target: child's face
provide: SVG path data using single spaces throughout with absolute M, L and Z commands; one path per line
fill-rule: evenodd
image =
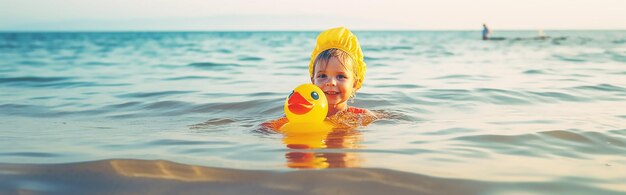
M 314 84 L 322 89 L 326 96 L 328 101 L 328 105 L 334 105 L 338 104 L 345 103 L 356 90 L 354 74 L 352 70 L 353 65 L 348 63 L 345 67 L 341 63 L 336 57 L 332 57 L 326 65 L 321 64 L 315 66 L 315 72 L 312 80 Z

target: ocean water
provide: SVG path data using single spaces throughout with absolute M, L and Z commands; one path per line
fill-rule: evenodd
M 367 71 L 364 85 L 351 105 L 389 114 L 366 127 L 295 140 L 315 146 L 311 149 L 289 149 L 284 135 L 261 128 L 258 124 L 282 116 L 284 99 L 296 85 L 309 82 L 307 65 L 318 32 L 104 32 L 0 33 L 0 193 L 38 193 L 42 194 L 95 193 L 137 194 L 137 186 L 148 186 L 152 194 L 178 192 L 260 193 L 275 194 L 286 193 L 313 194 L 338 192 L 347 194 L 388 192 L 440 194 L 625 194 L 626 188 L 626 31 L 546 31 L 547 39 L 537 39 L 534 31 L 499 31 L 494 34 L 506 40 L 481 41 L 479 31 L 356 31 L 364 52 Z M 247 186 L 236 191 L 238 183 Z M 110 187 L 92 188 L 96 184 Z M 166 181 L 177 182 L 160 185 Z

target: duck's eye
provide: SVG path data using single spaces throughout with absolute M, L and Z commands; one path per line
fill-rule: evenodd
M 311 96 L 314 100 L 318 100 L 319 98 L 319 96 L 317 92 L 313 91 L 312 93 L 311 91 Z
M 289 98 L 293 95 L 294 91 L 293 91 L 289 94 L 288 98 Z

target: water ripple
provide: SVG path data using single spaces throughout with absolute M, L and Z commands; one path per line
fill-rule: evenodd
M 464 101 L 474 101 L 478 100 L 478 98 L 472 95 L 471 91 L 463 89 L 429 89 L 426 94 L 423 94 L 424 97 L 439 100 L 445 100 Z
M 474 91 L 483 96 L 482 101 L 487 102 L 494 104 L 510 105 L 531 104 L 531 101 L 527 100 L 527 96 L 525 94 L 518 92 L 508 90 L 488 88 L 479 88 Z
M 0 114 L 9 115 L 29 116 L 33 116 L 37 117 L 49 112 L 49 107 L 31 105 L 19 104 L 3 104 L 1 105 L 0 106 Z
M 137 98 L 156 97 L 168 96 L 172 95 L 183 94 L 192 93 L 196 91 L 161 91 L 159 92 L 154 92 L 142 93 L 144 92 L 138 93 L 130 93 L 119 95 L 115 96 L 117 97 L 122 98 Z
M 24 157 L 28 157 L 45 158 L 60 157 L 64 155 L 42 152 L 11 152 L 9 153 L 0 153 L 0 156 L 5 156 Z
M 33 66 L 42 66 L 47 64 L 47 63 L 42 61 L 26 60 L 22 60 L 24 61 L 19 61 L 18 64 Z
M 583 132 L 576 130 L 554 130 L 552 131 L 545 131 L 531 134 L 509 135 L 481 135 L 465 136 L 454 138 L 454 140 L 461 141 L 458 145 L 484 148 L 490 150 L 496 151 L 503 154 L 529 156 L 546 157 L 550 155 L 554 155 L 582 159 L 589 159 L 588 155 L 599 154 L 608 154 L 606 155 L 621 154 L 626 152 L 625 142 L 623 139 L 613 138 L 604 134 L 595 132 Z
M 261 61 L 265 58 L 259 57 L 248 56 L 246 57 L 240 57 L 239 60 L 242 61 Z
M 234 120 L 229 118 L 218 118 L 214 119 L 210 119 L 202 123 L 190 125 L 189 126 L 190 129 L 206 129 L 214 126 L 218 126 L 230 124 L 231 124 L 237 121 Z
M 200 76 L 185 76 L 181 77 L 176 77 L 163 79 L 166 80 L 176 81 L 179 80 L 196 80 L 209 79 L 212 77 Z
M 545 135 L 555 139 L 560 140 L 577 143 L 588 144 L 590 144 L 594 142 L 590 139 L 580 134 L 574 132 L 561 130 L 555 130 L 551 131 L 539 132 L 540 135 Z
M 542 70 L 530 69 L 532 70 L 527 70 L 522 73 L 525 74 L 534 75 L 539 74 L 545 74 L 547 73 L 543 70 Z
M 490 78 L 489 76 L 481 75 L 470 75 L 457 74 L 453 75 L 448 75 L 434 78 L 432 79 L 438 80 L 455 79 L 470 80 L 479 81 L 483 81 L 490 80 Z
M 144 105 L 143 108 L 143 109 L 154 110 L 178 110 L 179 108 L 188 107 L 195 105 L 195 104 L 187 102 L 181 101 L 159 101 L 157 102 L 149 103 Z
M 610 56 L 608 57 L 615 61 L 620 62 L 626 62 L 626 54 L 621 54 L 617 52 L 613 51 L 607 51 L 606 53 Z
M 582 86 L 574 87 L 574 89 L 578 89 L 594 91 L 611 92 L 626 92 L 626 88 L 612 85 L 610 84 L 598 84 L 600 85 L 586 86 Z
M 584 102 L 591 101 L 590 99 L 576 96 L 565 93 L 557 92 L 527 92 L 530 94 L 536 95 L 539 99 L 543 99 L 544 102 L 551 102 L 546 100 L 546 98 L 562 101 L 577 102 Z
M 577 56 L 568 56 L 555 54 L 555 55 L 552 56 L 561 61 L 574 62 L 585 62 L 588 60 L 584 59 L 583 59 Z
M 75 77 L 11 77 L 7 78 L 0 78 L 0 84 L 6 84 L 10 86 L 23 87 L 39 87 L 62 88 L 85 87 L 112 87 L 123 86 L 127 86 L 130 84 L 120 83 L 114 83 L 106 84 L 94 82 L 76 81 L 67 81 L 70 80 L 75 79 Z
M 424 88 L 424 86 L 413 84 L 379 84 L 381 85 L 376 85 L 373 87 L 382 88 L 393 88 L 406 89 L 423 88 Z
M 450 135 L 457 134 L 468 133 L 478 131 L 478 129 L 469 128 L 459 127 L 452 127 L 454 128 L 449 128 L 435 131 L 433 132 L 427 132 L 422 134 L 429 135 Z
M 229 63 L 224 63 L 206 62 L 198 62 L 194 63 L 188 64 L 188 66 L 205 69 L 210 70 L 230 70 L 234 69 L 238 67 L 242 67 L 243 66 L 239 64 Z
M 45 83 L 63 81 L 72 79 L 75 77 L 37 77 L 29 76 L 27 77 L 14 77 L 4 78 L 0 78 L 0 83 L 22 83 L 26 82 L 29 83 Z
M 195 141 L 189 140 L 169 139 L 159 139 L 161 140 L 156 140 L 145 143 L 141 145 L 150 146 L 182 146 L 201 145 L 205 146 L 214 145 L 237 145 L 233 142 L 225 141 Z
M 611 133 L 623 136 L 626 138 L 626 129 L 622 129 L 620 130 L 614 130 L 608 131 Z M 626 115 L 622 116 L 622 117 L 626 119 Z

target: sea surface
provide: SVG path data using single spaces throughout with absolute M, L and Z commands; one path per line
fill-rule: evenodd
M 382 193 L 471 194 L 626 194 L 626 31 L 544 31 L 548 37 L 539 38 L 536 31 L 494 31 L 494 35 L 505 39 L 483 41 L 477 31 L 355 31 L 364 52 L 367 71 L 363 86 L 351 104 L 388 115 L 367 126 L 348 131 L 339 131 L 298 141 L 312 145 L 312 149 L 288 149 L 286 136 L 261 128 L 260 123 L 282 117 L 284 99 L 297 85 L 310 82 L 307 68 L 317 32 L 0 32 L 0 194 L 177 194 L 182 193 L 253 194 L 378 194 Z

